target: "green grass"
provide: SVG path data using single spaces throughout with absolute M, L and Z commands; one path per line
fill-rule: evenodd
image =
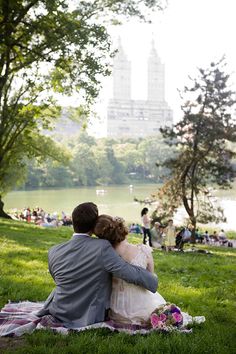
M 211 247 L 212 254 L 190 253 L 164 253 L 160 251 L 154 251 L 155 269 L 159 277 L 159 291 L 167 300 L 175 303 L 192 315 L 205 315 L 206 321 L 203 325 L 194 327 L 192 334 L 160 334 L 154 333 L 147 336 L 112 333 L 105 329 L 89 331 L 83 333 L 64 336 L 47 331 L 36 331 L 30 335 L 25 335 L 19 339 L 9 338 L 0 338 L 0 353 L 34 353 L 45 354 L 58 353 L 62 354 L 75 353 L 119 354 L 134 353 L 150 354 L 169 353 L 184 354 L 199 353 L 226 354 L 235 353 L 236 341 L 236 304 L 235 300 L 236 250 L 224 247 Z M 65 241 L 71 237 L 72 229 L 67 228 L 53 229 L 41 229 L 37 227 L 14 221 L 0 220 L 0 308 L 9 300 L 14 301 L 26 300 L 37 301 L 44 301 L 54 286 L 47 268 L 47 251 L 53 245 Z M 129 238 L 135 243 L 140 243 L 142 238 L 133 236 Z M 196 246 L 203 248 L 207 246 Z

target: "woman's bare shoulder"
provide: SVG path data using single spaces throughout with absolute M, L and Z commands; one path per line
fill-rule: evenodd
M 132 261 L 132 260 L 140 251 L 140 246 L 142 245 L 135 245 L 128 243 L 124 244 L 126 245 L 118 245 L 116 248 L 117 253 L 125 260 L 128 262 Z

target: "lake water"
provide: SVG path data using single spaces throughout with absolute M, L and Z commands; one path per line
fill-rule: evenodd
M 5 210 L 14 209 L 14 208 L 21 209 L 28 206 L 32 208 L 37 206 L 41 207 L 48 212 L 58 212 L 59 214 L 63 211 L 70 215 L 75 206 L 82 202 L 91 201 L 98 205 L 99 213 L 106 213 L 115 216 L 123 216 L 127 222 L 140 222 L 140 210 L 145 206 L 133 201 L 135 197 L 143 200 L 151 195 L 156 189 L 156 185 L 152 184 L 139 184 L 132 187 L 128 185 L 118 185 L 102 187 L 91 187 L 71 189 L 44 190 L 24 191 L 15 191 L 10 193 L 4 198 L 5 206 Z M 225 191 L 215 192 L 218 198 L 225 211 L 227 219 L 227 224 L 221 224 L 217 226 L 226 229 L 236 230 L 236 184 L 233 189 L 229 191 Z M 175 217 L 175 223 L 180 224 L 185 214 L 181 208 Z M 150 212 L 156 209 L 154 204 L 149 207 Z

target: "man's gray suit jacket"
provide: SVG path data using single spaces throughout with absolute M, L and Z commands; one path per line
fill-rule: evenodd
M 109 242 L 105 240 L 93 238 L 85 234 L 74 234 L 71 240 L 65 243 L 57 245 L 49 250 L 49 270 L 56 284 L 56 287 L 45 302 L 44 309 L 37 315 L 41 316 L 48 313 L 60 320 L 66 327 L 73 328 L 80 327 L 99 322 L 104 321 L 106 311 L 109 307 L 111 291 L 111 276 L 113 275 L 126 281 L 143 287 L 155 293 L 157 286 L 157 277 L 146 270 L 129 264 L 122 259 L 114 250 Z M 140 306 L 142 306 L 142 299 L 140 299 Z

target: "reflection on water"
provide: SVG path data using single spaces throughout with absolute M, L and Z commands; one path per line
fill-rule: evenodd
M 218 223 L 220 224 L 209 223 L 208 226 L 217 228 L 217 230 L 221 229 L 228 230 L 236 230 L 236 220 L 235 216 L 236 208 L 236 200 L 222 199 L 219 202 L 219 199 L 217 205 L 219 205 L 224 209 L 224 213 L 227 219 L 227 223 Z M 176 225 L 180 225 L 182 221 L 186 219 L 187 218 L 187 214 L 184 208 L 179 208 L 179 209 L 174 218 Z
M 140 212 L 143 206 L 134 201 L 134 197 L 143 200 L 151 195 L 156 190 L 156 185 L 152 184 L 132 185 L 132 189 L 129 185 L 115 186 L 69 189 L 47 190 L 24 191 L 10 192 L 5 199 L 5 206 L 6 210 L 17 208 L 21 209 L 28 206 L 32 208 L 38 206 L 43 208 L 49 212 L 56 212 L 60 213 L 63 211 L 70 214 L 75 206 L 82 202 L 91 201 L 98 205 L 100 213 L 106 213 L 115 216 L 123 216 L 127 222 L 140 222 Z M 236 208 L 236 185 L 233 190 L 217 192 L 217 195 L 220 199 L 220 205 L 224 208 L 227 219 L 227 224 L 218 225 L 218 228 L 231 229 L 236 229 L 236 220 L 235 216 Z M 180 209 L 175 218 L 176 223 L 180 224 L 183 217 L 183 211 Z M 155 210 L 155 205 L 150 205 L 150 211 Z

